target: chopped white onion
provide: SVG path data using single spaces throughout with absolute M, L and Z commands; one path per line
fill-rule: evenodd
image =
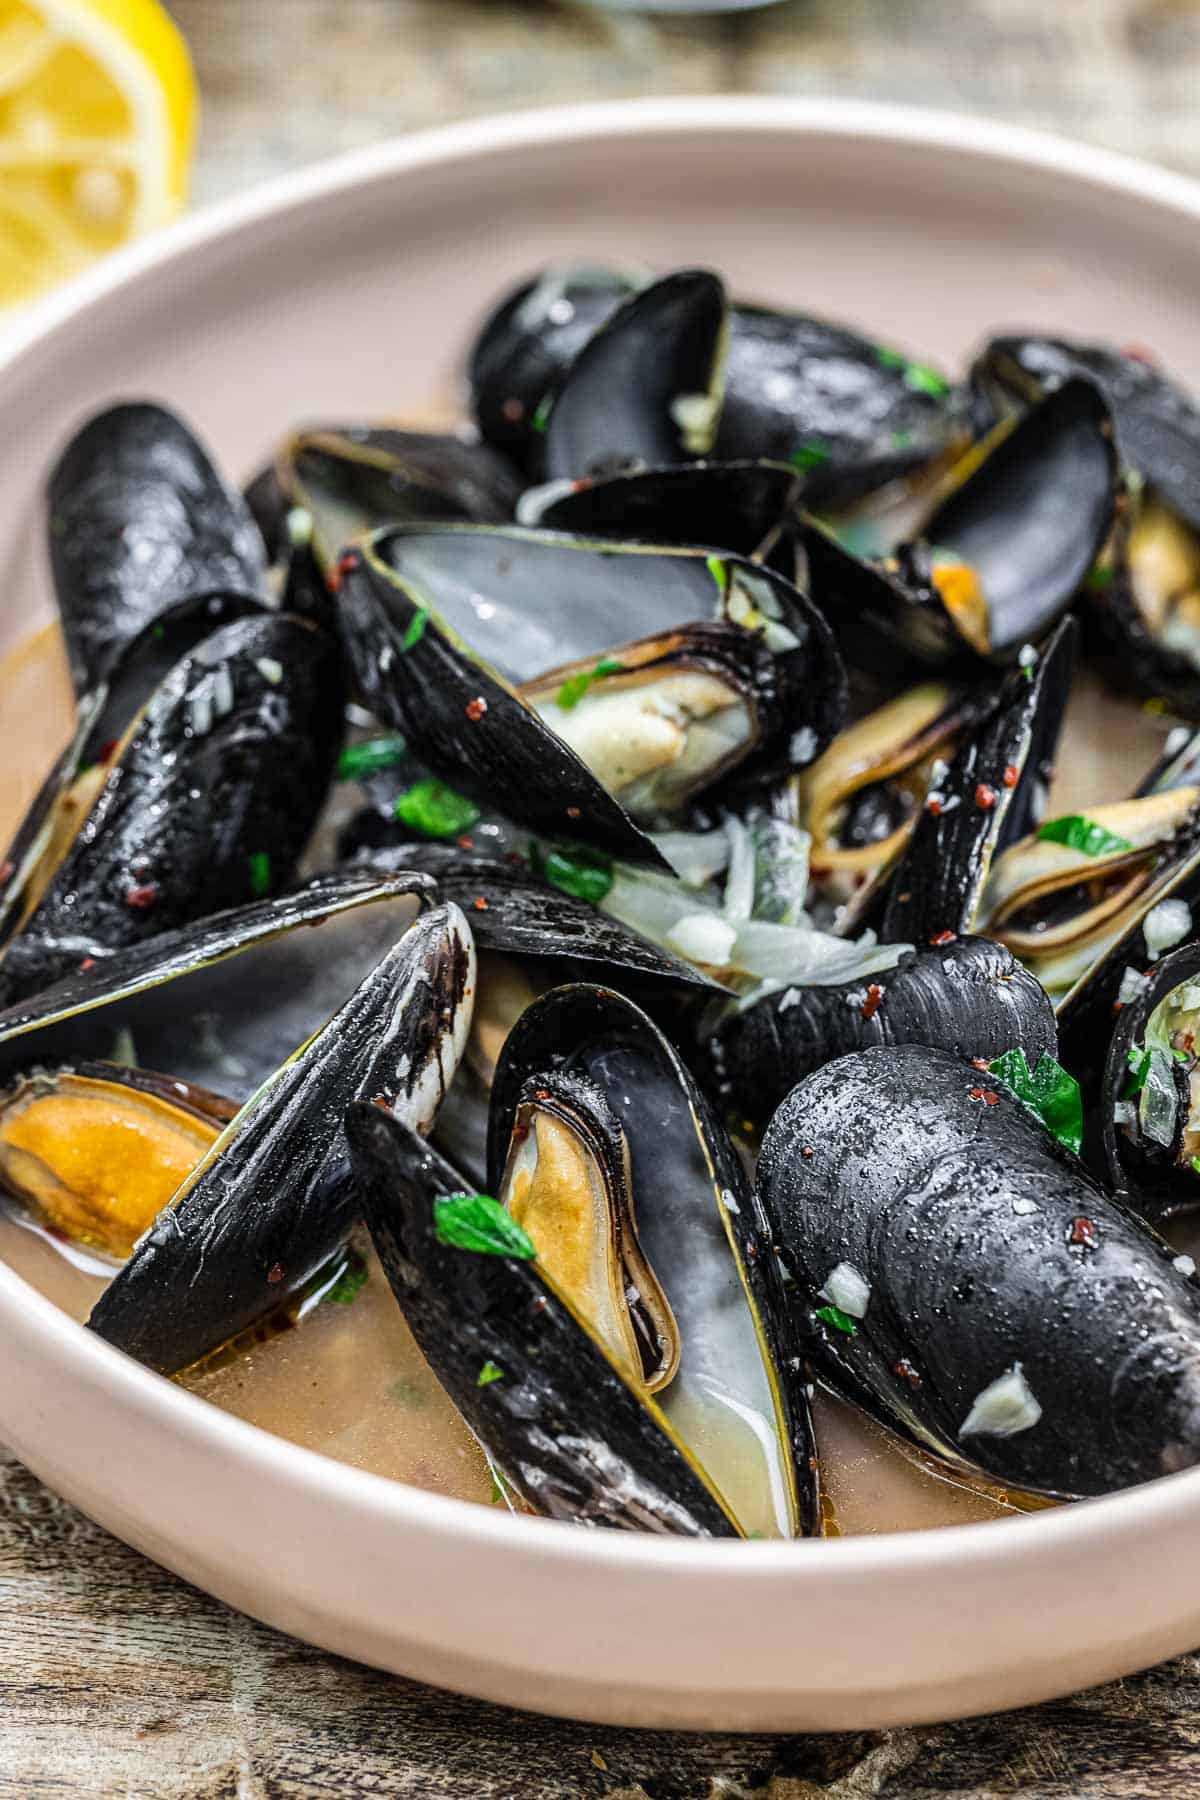
M 717 393 L 693 392 L 677 394 L 670 403 L 670 416 L 680 432 L 684 448 L 693 455 L 704 455 L 711 446 L 722 397 Z
M 1182 1276 L 1189 1277 L 1196 1273 L 1196 1263 L 1190 1255 L 1181 1254 L 1173 1259 L 1173 1266 Z
M 1138 1115 L 1142 1134 L 1168 1149 L 1174 1142 L 1178 1105 L 1172 1057 L 1157 1049 L 1150 1051 L 1150 1059 L 1138 1104 Z
M 683 917 L 666 934 L 667 946 L 689 960 L 716 968 L 724 967 L 729 963 L 737 936 L 736 927 L 712 913 L 698 912 Z
M 729 861 L 724 893 L 723 913 L 728 920 L 738 922 L 749 920 L 753 914 L 755 891 L 755 851 L 749 832 L 741 821 L 731 815 L 724 820 L 724 828 L 729 844 Z
M 866 1315 L 872 1289 L 859 1270 L 848 1262 L 840 1262 L 829 1272 L 819 1294 L 850 1317 L 860 1319 Z
M 1133 967 L 1127 966 L 1123 972 L 1117 997 L 1120 1004 L 1127 1005 L 1137 999 L 1147 978 Z
M 533 486 L 523 491 L 517 502 L 516 517 L 518 524 L 537 527 L 544 512 L 557 501 L 575 491 L 577 483 L 570 478 L 555 480 Z
M 1147 913 L 1143 923 L 1143 933 L 1148 951 L 1155 957 L 1184 938 L 1191 931 L 1191 911 L 1186 902 L 1176 899 L 1166 899 L 1157 904 Z
M 1029 1429 L 1039 1422 L 1043 1410 L 1026 1381 L 1021 1362 L 1015 1362 L 1013 1366 L 983 1389 L 976 1397 L 969 1412 L 960 1429 L 960 1436 L 977 1435 L 1008 1437 Z
M 689 886 L 701 887 L 727 867 L 729 861 L 730 841 L 724 830 L 718 828 L 707 832 L 676 831 L 651 834 L 654 843 L 671 865 L 679 879 Z
M 1037 1213 L 1041 1210 L 1035 1201 L 1030 1198 L 1022 1196 L 1013 1200 L 1012 1207 L 1014 1214 L 1021 1216 L 1030 1216 Z

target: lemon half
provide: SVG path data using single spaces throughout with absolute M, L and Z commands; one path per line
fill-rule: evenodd
M 184 199 L 196 111 L 196 85 L 185 43 L 158 0 L 0 0 L 0 306 L 27 300 L 83 268 L 96 257 L 172 216 Z

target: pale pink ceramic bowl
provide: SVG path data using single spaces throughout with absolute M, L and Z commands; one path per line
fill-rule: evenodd
M 1147 166 L 1026 132 L 939 115 L 854 104 L 705 99 L 573 109 L 471 124 L 371 149 L 213 209 L 116 259 L 27 319 L 0 356 L 0 640 L 14 638 L 49 614 L 37 490 L 52 448 L 91 406 L 134 391 L 163 396 L 195 418 L 232 469 L 245 472 L 297 415 L 364 415 L 423 404 L 453 376 L 479 312 L 502 286 L 543 261 L 573 256 L 719 265 L 747 293 L 849 318 L 927 354 L 953 362 L 990 324 L 1030 324 L 1151 343 L 1182 376 L 1200 384 L 1200 188 Z M 1018 1705 L 1109 1678 L 1200 1643 L 1200 1470 L 1051 1514 L 922 1534 L 779 1545 L 683 1543 L 521 1520 L 358 1473 L 225 1416 L 91 1338 L 0 1266 L 0 1436 L 48 1483 L 131 1544 L 248 1613 L 345 1655 L 500 1701 L 614 1723 L 756 1729 L 871 1727 Z

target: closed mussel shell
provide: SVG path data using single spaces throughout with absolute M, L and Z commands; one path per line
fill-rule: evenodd
M 703 543 L 749 558 L 770 542 L 782 525 L 795 521 L 805 492 L 805 478 L 789 465 L 764 461 L 696 462 L 571 483 L 566 490 L 544 489 L 545 503 L 537 505 L 534 522 L 548 529 L 572 532 L 585 537 L 604 536 L 655 543 Z M 794 566 L 794 553 L 789 548 L 786 559 Z
M 112 672 L 130 642 L 176 603 L 224 596 L 265 599 L 264 547 L 253 518 L 240 496 L 223 482 L 207 454 L 182 420 L 158 405 L 135 403 L 116 406 L 95 416 L 70 440 L 49 480 L 49 549 L 56 594 L 76 692 L 87 693 Z
M 711 1062 L 716 1095 L 739 1117 L 762 1129 L 796 1083 L 835 1058 L 868 1047 L 913 1043 L 950 1051 L 969 1060 L 991 1061 L 1010 1048 L 1023 1047 L 1030 1069 L 1042 1055 L 1056 1056 L 1057 1044 L 1052 1008 L 1043 990 L 1002 945 L 980 938 L 963 938 L 945 946 L 919 948 L 901 957 L 895 967 L 864 979 L 827 986 L 786 987 L 728 1016 L 709 1039 L 705 1050 Z
M 993 1077 L 940 1050 L 896 1045 L 845 1057 L 812 1075 L 785 1101 L 765 1137 L 757 1180 L 761 1203 L 796 1277 L 791 1304 L 808 1327 L 812 1360 L 825 1379 L 872 1414 L 957 1468 L 981 1473 L 1005 1488 L 1063 1498 L 1106 1493 L 1200 1462 L 1200 1293 L 1171 1250 L 1104 1194 L 1073 1156 Z
M 470 1024 L 474 993 L 474 955 L 469 930 L 456 907 L 427 912 L 385 955 L 335 1013 L 248 1101 L 179 1189 L 91 1312 L 89 1328 L 161 1373 L 173 1373 L 200 1360 L 280 1306 L 321 1268 L 342 1244 L 359 1211 L 342 1128 L 346 1110 L 356 1098 L 376 1099 L 420 1132 L 430 1129 L 457 1066 Z
M 207 638 L 172 667 L 100 774 L 99 792 L 66 845 L 50 845 L 44 860 L 22 863 L 24 922 L 0 961 L 0 997 L 6 1006 L 53 981 L 86 958 L 112 951 L 285 885 L 323 804 L 342 732 L 342 688 L 338 648 L 328 634 L 290 616 L 264 614 L 235 621 Z
M 563 1293 L 532 1259 L 520 1255 L 478 1252 L 441 1241 L 434 1221 L 437 1202 L 462 1194 L 465 1185 L 456 1170 L 402 1122 L 373 1106 L 352 1107 L 346 1125 L 357 1183 L 374 1242 L 400 1307 L 429 1365 L 499 1469 L 526 1505 L 547 1515 L 598 1526 L 691 1536 L 735 1536 L 730 1515 L 651 1399 L 630 1386 Z

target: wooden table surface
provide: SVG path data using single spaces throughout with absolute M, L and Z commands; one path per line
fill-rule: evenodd
M 620 1800 L 922 1800 L 925 1796 L 1183 1800 L 1200 1794 L 1200 1658 L 1192 1657 L 1067 1702 L 1017 1714 L 931 1729 L 808 1738 L 677 1737 L 534 1720 L 363 1670 L 277 1635 L 198 1593 L 110 1538 L 0 1453 L 0 1797 L 107 1796 L 144 1800 L 328 1800 L 328 1796 L 453 1796 L 455 1800 L 554 1800 L 574 1794 Z M 621 20 L 546 0 L 179 0 L 173 6 L 193 45 L 206 105 L 194 193 L 203 201 L 323 155 L 400 131 L 504 108 L 652 92 L 832 93 L 948 106 L 1058 130 L 1200 174 L 1200 4 L 1180 0 L 798 0 L 736 19 Z

